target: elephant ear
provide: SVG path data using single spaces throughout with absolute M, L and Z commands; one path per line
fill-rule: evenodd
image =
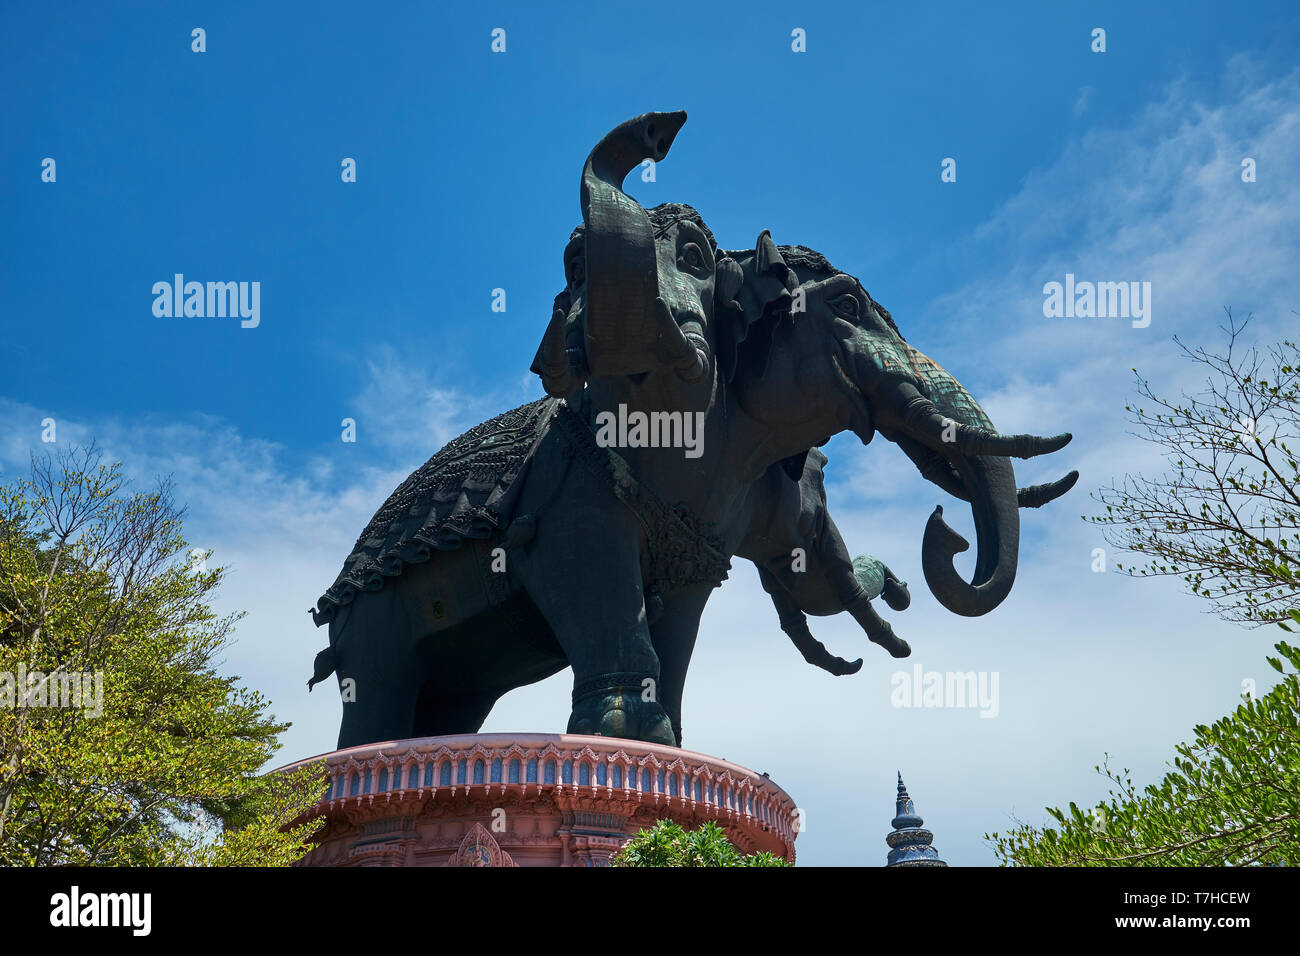
M 715 284 L 714 313 L 717 330 L 717 360 L 724 381 L 730 382 L 735 374 L 740 347 L 747 335 L 749 326 L 753 320 L 746 312 L 737 299 L 745 280 L 744 270 L 734 258 L 726 257 L 719 250 Z
M 815 448 L 811 448 L 801 456 L 805 458 L 805 467 L 798 481 L 801 502 L 800 515 L 801 534 L 809 537 L 821 532 L 827 516 L 827 497 L 825 488 L 824 467 L 828 460 L 824 453 Z
M 790 293 L 798 286 L 798 280 L 793 271 L 786 263 L 770 234 L 770 230 L 762 230 L 756 242 L 754 260 L 754 275 L 750 285 L 751 299 L 760 305 L 760 311 L 773 305 L 786 306 L 781 311 L 787 311 L 791 297 Z
M 744 363 L 755 376 L 761 376 L 766 368 L 772 345 L 772 337 L 777 325 L 789 312 L 792 298 L 791 293 L 798 285 L 797 276 L 784 260 L 767 229 L 758 236 L 753 252 L 729 253 L 737 262 L 744 278 L 738 294 L 727 309 L 730 319 L 724 326 L 729 324 L 736 351 L 732 358 L 733 372 Z
M 552 318 L 532 362 L 531 371 L 541 377 L 544 389 L 548 395 L 566 398 L 580 390 L 588 377 L 582 329 L 571 315 L 571 295 L 565 289 L 555 297 Z

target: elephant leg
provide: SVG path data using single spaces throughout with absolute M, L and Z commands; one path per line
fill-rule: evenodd
M 524 594 L 518 594 L 504 604 L 438 634 L 426 646 L 423 685 L 418 698 L 415 719 L 415 736 L 435 736 L 478 733 L 496 702 L 511 690 L 549 677 L 567 666 L 562 651 L 541 615 Z
M 851 662 L 830 653 L 823 643 L 814 638 L 809 629 L 806 615 L 778 578 L 764 566 L 757 565 L 761 584 L 772 600 L 779 617 L 780 625 L 807 662 L 838 676 L 853 674 L 861 669 L 863 662 L 861 658 Z
M 414 735 L 414 717 L 419 686 L 414 667 L 391 666 L 386 668 L 339 669 L 340 692 L 343 698 L 343 714 L 338 743 L 338 749 L 379 741 L 406 739 Z
M 567 473 L 556 497 L 537 518 L 537 532 L 527 547 L 511 554 L 510 569 L 545 619 L 573 671 L 573 707 L 568 724 L 568 734 L 594 734 L 673 744 L 672 726 L 658 701 L 641 699 L 646 680 L 659 683 L 659 659 L 650 640 L 642 594 L 641 555 L 641 526 L 613 491 L 578 463 Z M 518 510 L 530 512 L 527 493 Z
M 682 745 L 682 705 L 686 676 L 698 632 L 701 616 L 713 589 L 710 585 L 703 584 L 679 590 L 663 598 L 663 609 L 650 626 L 653 643 L 660 660 L 660 680 L 653 690 L 668 716 L 678 745 Z
M 416 703 L 419 692 L 419 668 L 414 660 L 400 660 L 377 650 L 356 663 L 344 659 L 338 670 L 338 681 L 343 704 L 343 712 L 338 741 L 338 749 L 379 741 L 404 739 L 413 736 Z
M 472 734 L 479 731 L 498 699 L 498 694 L 486 691 L 477 693 L 468 692 L 456 697 L 449 697 L 437 687 L 427 684 L 418 701 L 414 721 L 414 737 Z
M 892 657 L 901 658 L 910 656 L 911 651 L 909 643 L 896 635 L 890 624 L 880 617 L 864 594 L 861 598 L 849 605 L 847 609 L 867 634 L 869 640 L 883 647 Z
M 894 633 L 891 625 L 880 617 L 870 603 L 872 595 L 888 592 L 886 603 L 900 611 L 911 603 L 905 584 L 897 580 L 883 564 L 865 555 L 861 564 L 851 561 L 842 537 L 828 513 L 823 531 L 820 557 L 824 567 L 824 573 L 842 608 L 848 611 L 865 631 L 870 641 L 879 645 L 895 658 L 911 656 L 910 645 Z M 878 576 L 881 589 L 864 587 L 863 581 L 873 582 Z
M 555 501 L 537 520 L 535 537 L 528 547 L 512 557 L 509 566 L 550 627 L 574 672 L 573 705 L 567 731 L 675 744 L 671 724 L 658 701 L 641 699 L 645 680 L 660 682 L 660 662 L 651 641 L 645 613 L 640 555 L 641 528 L 633 516 L 586 468 L 572 467 Z
M 411 632 L 412 622 L 398 588 L 389 587 L 379 591 L 360 594 L 350 603 L 339 610 L 330 627 L 330 641 L 337 663 L 337 677 L 344 710 L 337 744 L 340 749 L 380 741 L 409 738 L 413 735 L 414 717 L 424 670 L 414 651 L 416 644 Z

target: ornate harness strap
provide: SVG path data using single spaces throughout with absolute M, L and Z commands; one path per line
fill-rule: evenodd
M 645 529 L 650 560 L 648 590 L 652 594 L 705 582 L 718 587 L 727 577 L 731 564 L 719 539 L 699 528 L 699 522 L 684 508 L 670 506 L 654 491 L 636 477 L 628 463 L 612 449 L 598 445 L 588 424 L 564 401 L 558 403 L 554 419 L 560 431 L 589 470 L 607 482 L 617 497 L 636 517 Z

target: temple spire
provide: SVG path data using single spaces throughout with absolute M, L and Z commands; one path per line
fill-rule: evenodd
M 917 814 L 914 803 L 905 786 L 900 771 L 898 775 L 896 815 L 891 824 L 895 829 L 885 837 L 890 850 L 886 867 L 907 866 L 930 866 L 947 867 L 946 863 L 940 859 L 936 849 L 932 846 L 933 834 L 922 827 L 924 820 Z

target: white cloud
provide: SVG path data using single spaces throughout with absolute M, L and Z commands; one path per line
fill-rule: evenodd
M 1088 85 L 1084 85 L 1080 89 L 1073 108 L 1073 114 L 1076 119 L 1080 117 L 1086 110 L 1095 92 L 1094 88 Z
M 955 863 L 990 863 L 981 833 L 1006 826 L 1011 813 L 1039 823 L 1043 805 L 1099 798 L 1105 788 L 1090 770 L 1108 750 L 1140 780 L 1152 780 L 1193 725 L 1231 709 L 1244 676 L 1269 686 L 1261 658 L 1273 635 L 1223 625 L 1169 582 L 1137 582 L 1088 570 L 1099 536 L 1077 518 L 1089 506 L 1085 493 L 1125 469 L 1157 467 L 1149 449 L 1126 434 L 1123 412 L 1135 364 L 1166 392 L 1195 386 L 1169 338 L 1176 331 L 1194 343 L 1212 342 L 1225 303 L 1256 312 L 1254 331 L 1265 342 L 1292 326 L 1300 298 L 1295 265 L 1300 237 L 1300 73 L 1263 82 L 1236 60 L 1219 103 L 1200 103 L 1179 83 L 1126 127 L 1086 132 L 999 209 L 968 243 L 997 250 L 999 273 L 937 297 L 928 311 L 942 332 L 918 343 L 965 381 L 1004 431 L 1075 431 L 1075 443 L 1049 460 L 1019 465 L 1022 485 L 1080 468 L 1080 487 L 1048 510 L 1025 513 L 1021 577 L 1007 604 L 988 617 L 968 621 L 941 611 L 926 590 L 919 565 L 921 531 L 934 504 L 952 505 L 883 440 L 864 450 L 849 436 L 829 448 L 831 508 L 854 553 L 870 550 L 912 583 L 913 607 L 902 614 L 880 608 L 927 669 L 999 672 L 1002 713 L 983 721 L 974 710 L 899 710 L 890 706 L 889 674 L 903 667 L 866 640 L 848 616 L 813 621 L 813 632 L 838 654 L 867 659 L 860 675 L 837 679 L 806 666 L 787 642 L 752 569 L 741 561 L 705 613 L 683 717 L 688 746 L 768 771 L 808 813 L 809 830 L 798 841 L 805 863 L 882 863 L 897 769 L 901 769 L 946 858 Z M 140 478 L 173 472 L 193 540 L 233 567 L 222 607 L 248 610 L 226 666 L 271 697 L 276 715 L 295 721 L 283 752 L 286 761 L 333 748 L 340 707 L 327 685 L 305 694 L 313 654 L 326 640 L 304 612 L 333 578 L 369 516 L 407 472 L 463 428 L 538 394 L 535 383 L 506 375 L 503 393 L 481 396 L 381 349 L 369 358 L 369 380 L 353 403 L 360 442 L 319 448 L 305 460 L 214 418 L 60 421 L 61 441 L 97 439 Z M 1069 271 L 1088 279 L 1153 281 L 1156 312 L 1148 330 L 1117 320 L 1044 320 L 1041 285 Z M 489 719 L 486 730 L 559 731 L 567 719 L 568 675 L 508 694 Z M 8 474 L 24 469 L 48 409 L 0 399 L 0 463 Z M 1244 154 L 1258 159 L 1260 182 L 1243 185 L 1236 171 Z M 950 523 L 972 538 L 969 514 L 949 506 Z
M 959 620 L 937 608 L 920 578 L 919 545 L 924 519 L 939 496 L 888 448 L 860 451 L 844 436 L 832 446 L 830 502 L 852 551 L 869 549 L 911 581 L 915 604 L 902 614 L 883 611 L 928 669 L 999 671 L 1003 714 L 983 722 L 971 711 L 892 711 L 885 703 L 892 664 L 866 645 L 863 673 L 837 681 L 793 669 L 773 697 L 792 706 L 756 708 L 755 738 L 785 739 L 801 766 L 775 774 L 810 811 L 812 826 L 800 841 L 807 860 L 877 863 L 872 848 L 841 837 L 858 829 L 864 811 L 886 821 L 895 767 L 901 768 L 944 856 L 962 863 L 992 862 L 980 834 L 1008 827 L 1012 813 L 1031 823 L 1044 823 L 1043 806 L 1100 799 L 1107 787 L 1091 770 L 1108 751 L 1140 781 L 1155 781 L 1194 725 L 1221 716 L 1237 704 L 1242 679 L 1268 673 L 1262 657 L 1281 633 L 1242 630 L 1213 618 L 1174 581 L 1141 581 L 1090 571 L 1091 549 L 1105 544 L 1077 515 L 1092 511 L 1086 492 L 1127 471 L 1157 471 L 1163 465 L 1152 448 L 1130 435 L 1123 407 L 1133 396 L 1134 365 L 1162 392 L 1195 391 L 1203 378 L 1172 341 L 1174 333 L 1193 344 L 1217 345 L 1224 306 L 1255 314 L 1249 336 L 1264 344 L 1294 334 L 1300 289 L 1300 71 L 1265 81 L 1241 58 L 1228 65 L 1221 103 L 1201 102 L 1180 82 L 1125 127 L 1086 132 L 1049 167 L 1036 172 L 957 253 L 996 250 L 999 272 L 937 297 L 926 311 L 942 334 L 916 343 L 966 381 L 1003 432 L 1072 430 L 1075 442 L 1049 459 L 1016 464 L 1022 484 L 1046 480 L 1073 466 L 1083 473 L 1078 489 L 1043 511 L 1022 513 L 1022 571 L 1009 601 L 985 619 Z M 1155 312 L 1150 328 L 1134 329 L 1124 320 L 1043 319 L 1041 285 L 1069 271 L 1084 279 L 1153 281 Z M 728 630 L 721 615 L 738 615 L 734 631 L 767 626 L 737 588 L 709 605 L 704 631 Z M 851 620 L 836 618 L 813 629 L 838 654 L 864 645 Z M 706 664 L 687 708 L 727 692 Z M 820 734 L 838 742 L 841 765 L 833 766 L 806 743 Z M 1270 175 L 1248 185 L 1239 176 L 1241 157 L 1254 156 Z M 949 521 L 970 537 L 971 519 L 951 507 Z M 688 711 L 688 725 L 712 723 Z

